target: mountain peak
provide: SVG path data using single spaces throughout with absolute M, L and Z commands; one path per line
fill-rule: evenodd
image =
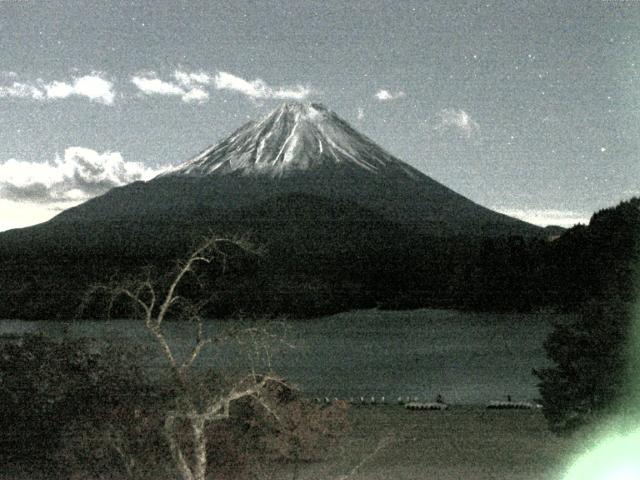
M 336 114 L 330 111 L 323 105 L 319 103 L 289 101 L 281 103 L 279 106 L 264 117 L 257 123 L 258 126 L 267 124 L 274 125 L 285 125 L 297 128 L 300 128 L 300 123 L 310 123 L 315 124 L 332 119 L 340 121 Z
M 284 102 L 257 122 L 249 122 L 217 144 L 203 151 L 195 157 L 172 170 L 167 175 L 205 176 L 235 173 L 243 175 L 267 175 L 273 177 L 281 177 L 295 172 L 342 167 L 356 168 L 373 174 L 378 173 L 391 166 L 398 167 L 407 175 L 414 176 L 416 171 L 406 164 L 392 156 L 366 137 L 358 132 L 336 114 L 320 103 Z
M 314 102 L 287 101 L 282 103 L 268 115 L 276 113 L 288 113 L 305 115 L 311 118 L 315 118 L 319 115 L 330 113 L 329 111 L 323 104 Z

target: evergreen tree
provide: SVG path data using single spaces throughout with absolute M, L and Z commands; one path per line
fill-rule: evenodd
M 556 270 L 556 282 L 559 304 L 577 313 L 571 322 L 557 324 L 545 343 L 546 352 L 553 365 L 533 372 L 540 380 L 539 388 L 544 404 L 544 412 L 551 429 L 557 432 L 570 432 L 622 405 L 625 394 L 625 380 L 628 376 L 627 350 L 631 337 L 632 304 L 637 294 L 637 279 L 640 257 L 640 198 L 635 198 L 594 214 L 588 226 L 573 227 L 553 245 Z
M 631 316 L 627 304 L 620 301 L 592 302 L 585 305 L 581 312 L 570 322 L 557 324 L 544 345 L 547 355 L 555 365 L 533 371 L 540 380 L 539 387 L 543 403 L 545 416 L 551 430 L 560 433 L 570 433 L 582 426 L 588 424 L 611 411 L 622 399 L 624 388 L 627 340 L 629 336 Z

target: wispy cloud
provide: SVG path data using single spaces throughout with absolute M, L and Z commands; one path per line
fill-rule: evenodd
M 307 87 L 299 85 L 294 87 L 272 87 L 268 85 L 262 79 L 257 79 L 250 81 L 229 73 L 221 71 L 217 73 L 214 79 L 214 84 L 217 89 L 222 90 L 230 90 L 235 91 L 256 99 L 288 99 L 301 100 L 307 97 L 312 91 Z
M 181 71 L 175 71 L 174 76 L 177 83 L 160 79 L 155 72 L 149 72 L 142 74 L 133 76 L 131 79 L 132 83 L 145 95 L 178 96 L 186 103 L 205 103 L 209 98 L 209 93 L 201 86 L 209 83 L 210 78 L 207 74 L 201 73 L 189 73 Z
M 530 209 L 500 208 L 495 209 L 495 210 L 506 215 L 510 216 L 541 226 L 555 225 L 565 227 L 570 227 L 579 223 L 587 224 L 589 221 L 589 215 L 571 210 L 547 209 Z
M 64 99 L 73 96 L 84 97 L 92 101 L 98 102 L 107 105 L 113 104 L 115 97 L 114 86 L 112 82 L 104 78 L 102 74 L 95 72 L 91 74 L 73 78 L 72 80 L 64 81 L 55 80 L 49 82 L 39 79 L 34 82 L 26 82 L 14 81 L 5 85 L 0 85 L 0 97 L 27 98 L 35 100 L 49 100 Z M 15 78 L 17 75 L 13 72 L 9 72 L 13 75 L 6 75 L 7 78 Z
M 177 85 L 170 82 L 167 82 L 155 77 L 155 74 L 144 76 L 133 76 L 131 80 L 134 85 L 145 95 L 176 95 L 181 96 L 185 94 L 185 91 Z
M 7 200 L 51 204 L 82 201 L 101 194 L 112 188 L 139 180 L 146 180 L 160 173 L 163 169 L 155 169 L 147 167 L 140 163 L 124 161 L 120 152 L 108 152 L 100 153 L 88 148 L 78 147 L 70 147 L 65 150 L 63 158 L 57 157 L 51 162 L 33 162 L 10 159 L 0 164 L 0 199 Z
M 193 102 L 198 103 L 202 103 L 206 102 L 209 98 L 209 94 L 206 90 L 199 88 L 193 88 L 188 91 L 182 96 L 182 100 L 187 103 L 191 103 Z
M 47 98 L 53 99 L 66 98 L 72 96 L 82 96 L 94 101 L 109 105 L 113 104 L 115 96 L 113 87 L 113 83 L 105 79 L 99 74 L 92 74 L 76 78 L 70 82 L 55 81 L 51 83 L 43 85 Z
M 376 98 L 381 101 L 389 101 L 398 99 L 406 96 L 405 92 L 401 91 L 394 92 L 384 89 L 380 89 L 375 95 Z
M 174 73 L 174 77 L 178 83 L 188 88 L 192 88 L 199 85 L 208 85 L 211 81 L 211 77 L 208 73 L 204 72 L 187 72 L 179 70 L 175 70 Z
M 171 96 L 179 98 L 186 103 L 205 103 L 210 99 L 211 88 L 238 92 L 254 99 L 283 99 L 302 100 L 308 97 L 313 91 L 304 85 L 271 87 L 263 79 L 247 80 L 222 70 L 214 74 L 204 71 L 188 71 L 177 69 L 172 74 L 171 78 L 162 78 L 154 71 L 136 73 L 129 78 L 131 82 L 143 96 Z M 91 101 L 111 106 L 117 97 L 113 82 L 107 79 L 103 73 L 99 72 L 74 77 L 68 80 L 46 80 L 40 79 L 24 81 L 14 72 L 0 72 L 0 98 L 15 98 L 48 101 L 64 99 L 74 96 L 87 98 Z
M 479 131 L 480 127 L 478 123 L 466 112 L 464 110 L 451 108 L 445 108 L 438 113 L 435 128 L 437 130 L 455 130 L 462 134 L 468 138 Z
M 364 119 L 365 116 L 364 109 L 360 107 L 357 110 L 357 119 L 360 120 Z
M 36 100 L 41 100 L 45 98 L 45 93 L 41 89 L 29 84 L 18 82 L 12 82 L 10 85 L 0 86 L 0 98 L 10 97 L 17 98 L 30 98 Z

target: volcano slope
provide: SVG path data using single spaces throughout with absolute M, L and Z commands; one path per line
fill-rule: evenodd
M 0 309 L 0 317 L 65 317 L 73 313 L 87 284 L 104 280 L 117 272 L 128 274 L 147 264 L 163 269 L 188 251 L 201 236 L 213 232 L 226 235 L 245 235 L 265 247 L 266 254 L 258 260 L 247 260 L 222 287 L 234 301 L 220 302 L 215 313 L 228 313 L 240 310 L 274 314 L 314 315 L 343 309 L 385 304 L 391 301 L 409 306 L 446 303 L 456 266 L 483 238 L 517 236 L 532 238 L 544 236 L 543 229 L 479 206 L 386 152 L 320 104 L 284 103 L 258 122 L 249 122 L 222 141 L 154 179 L 117 188 L 63 212 L 44 224 L 0 234 L 0 259 L 3 268 L 2 281 L 7 301 Z

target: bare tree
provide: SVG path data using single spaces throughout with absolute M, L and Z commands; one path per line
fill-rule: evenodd
M 130 301 L 160 350 L 180 394 L 175 408 L 165 414 L 163 430 L 175 465 L 183 480 L 205 480 L 208 462 L 206 428 L 213 422 L 219 422 L 229 418 L 232 404 L 242 399 L 251 399 L 263 408 L 266 413 L 277 419 L 277 414 L 267 399 L 267 389 L 275 384 L 285 385 L 282 379 L 269 370 L 265 373 L 257 373 L 255 368 L 247 375 L 233 383 L 231 387 L 215 393 L 199 389 L 193 365 L 206 348 L 211 346 L 217 338 L 205 335 L 204 323 L 201 312 L 207 302 L 190 300 L 180 295 L 179 291 L 187 276 L 195 273 L 195 269 L 200 265 L 217 263 L 224 272 L 231 247 L 253 253 L 257 252 L 249 243 L 241 239 L 233 239 L 211 236 L 201 243 L 184 262 L 180 262 L 176 270 L 163 288 L 148 278 L 132 280 L 94 288 L 94 292 L 98 290 L 106 291 L 110 298 L 110 305 L 123 296 Z M 194 323 L 195 341 L 186 354 L 180 355 L 170 342 L 165 325 L 167 317 L 179 314 Z M 189 433 L 187 440 L 181 434 L 181 426 L 187 426 Z M 255 331 L 251 331 L 249 337 L 255 336 Z

